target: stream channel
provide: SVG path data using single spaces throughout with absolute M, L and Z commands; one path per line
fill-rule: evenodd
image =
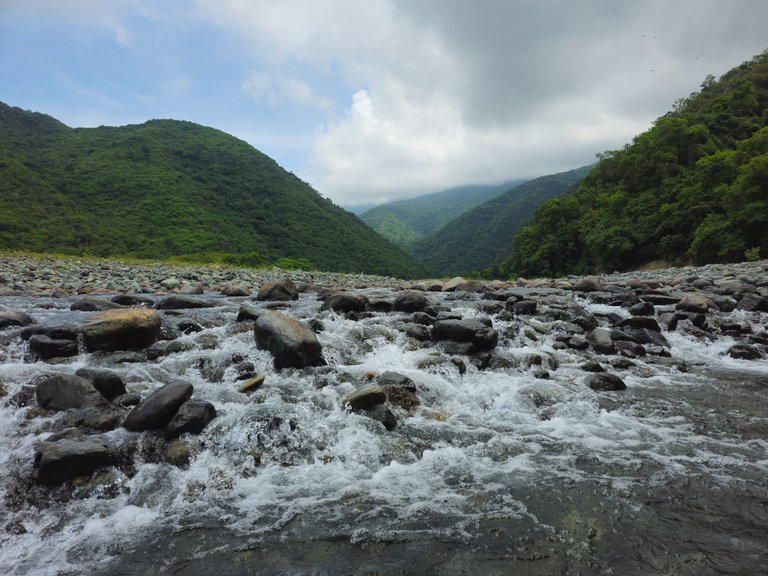
M 84 352 L 61 362 L 30 361 L 24 340 L 7 339 L 0 374 L 7 395 L 0 399 L 0 574 L 37 576 L 102 575 L 382 574 L 647 575 L 768 574 L 768 362 L 733 359 L 724 353 L 734 340 L 663 330 L 671 357 L 645 355 L 614 369 L 603 355 L 556 346 L 557 324 L 547 319 L 545 303 L 531 319 L 478 310 L 476 295 L 429 294 L 431 304 L 466 318 L 489 316 L 500 336 L 490 363 L 406 336 L 402 328 L 410 314 L 374 312 L 355 320 L 321 307 L 315 292 L 286 305 L 285 313 L 300 319 L 316 318 L 324 325 L 318 336 L 327 366 L 275 370 L 271 354 L 256 347 L 251 323 L 234 322 L 243 299 L 206 295 L 215 307 L 163 314 L 165 324 L 193 321 L 201 330 L 178 336 L 173 352 L 149 361 L 139 353 L 93 354 Z M 129 390 L 144 395 L 178 378 L 194 385 L 194 397 L 214 404 L 218 416 L 198 435 L 184 435 L 189 461 L 169 462 L 157 435 L 116 428 L 103 434 L 113 443 L 138 443 L 131 470 L 112 468 L 66 486 L 40 486 L 29 480 L 37 444 L 58 430 L 61 415 L 11 401 L 43 375 L 72 372 L 86 366 L 106 367 L 120 374 Z M 344 406 L 344 397 L 388 371 L 408 377 L 415 387 L 418 406 L 391 408 L 398 424 L 389 431 L 378 420 Z M 75 298 L 6 297 L 4 307 L 29 313 L 40 325 L 78 324 L 89 314 L 68 310 Z M 594 358 L 627 383 L 624 391 L 594 391 L 585 385 L 585 360 Z M 250 361 L 265 383 L 252 393 L 238 392 L 236 365 Z M 627 309 L 575 299 L 589 314 L 628 316 Z M 764 315 L 730 312 L 736 322 L 765 321 Z M 360 290 L 372 300 L 392 298 L 394 291 Z

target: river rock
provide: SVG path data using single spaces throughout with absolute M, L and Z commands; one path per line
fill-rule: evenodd
M 768 312 L 768 299 L 756 293 L 747 293 L 737 302 L 737 309 L 753 312 Z
M 466 280 L 462 277 L 454 277 L 442 283 L 442 292 L 451 292 L 455 291 L 458 286 L 466 282 Z
M 626 389 L 626 385 L 621 378 L 613 374 L 602 372 L 595 373 L 590 373 L 585 379 L 586 385 L 590 388 L 597 391 L 617 391 Z
M 258 349 L 268 350 L 274 356 L 274 364 L 276 368 L 294 367 L 299 368 L 324 364 L 321 346 L 312 328 L 307 324 L 279 312 L 269 311 L 259 316 L 254 325 L 254 335 Z
M 33 465 L 32 478 L 37 482 L 44 484 L 57 484 L 81 476 L 89 475 L 99 468 L 113 465 L 116 459 L 106 442 L 99 438 L 94 436 L 85 438 L 63 439 L 53 442 L 42 441 L 37 448 Z
M 236 322 L 254 321 L 265 311 L 263 308 L 259 308 L 254 305 L 250 303 L 245 302 L 240 305 L 236 319 Z
M 83 406 L 85 402 L 100 394 L 88 380 L 76 375 L 68 374 L 58 374 L 49 377 L 37 383 L 35 392 L 39 406 L 45 409 L 60 411 Z
M 360 312 L 364 312 L 367 308 L 369 304 L 368 298 L 361 294 L 354 292 L 343 291 L 328 295 L 322 305 L 320 310 L 332 310 L 339 313 Z
M 572 288 L 574 291 L 585 292 L 594 292 L 602 290 L 603 286 L 600 280 L 596 278 L 588 277 L 578 279 L 573 285 Z
M 24 312 L 19 312 L 6 309 L 0 307 L 0 329 L 2 329 L 11 326 L 26 326 L 35 322 L 33 318 Z
M 62 339 L 53 339 L 44 335 L 36 335 L 29 338 L 29 349 L 32 354 L 44 360 L 59 357 L 69 357 L 78 355 L 78 348 L 76 340 Z
M 645 301 L 641 301 L 629 307 L 628 311 L 634 316 L 652 316 L 655 311 L 655 306 L 650 302 Z
M 198 298 L 194 298 L 186 295 L 175 294 L 164 298 L 156 304 L 156 309 L 167 310 L 192 309 L 197 309 L 213 307 L 213 303 Z
M 56 326 L 51 326 L 31 325 L 22 329 L 19 334 L 22 339 L 29 340 L 32 336 L 39 335 L 46 336 L 51 339 L 58 340 L 71 340 L 76 341 L 79 334 L 79 329 L 75 326 L 68 325 Z
M 446 340 L 456 342 L 467 343 L 471 344 L 470 352 L 484 351 L 494 349 L 498 342 L 498 332 L 479 319 L 474 318 L 457 320 L 449 319 L 436 321 L 432 328 L 432 339 L 438 341 Z
M 716 305 L 708 298 L 699 293 L 689 292 L 684 294 L 676 306 L 677 309 L 685 312 L 700 313 L 705 314 L 711 308 L 716 308 Z
M 737 359 L 752 360 L 760 359 L 762 355 L 758 348 L 754 346 L 746 344 L 736 344 L 731 346 L 726 353 L 730 356 Z
M 620 320 L 620 321 L 614 325 L 619 328 L 632 327 L 630 328 L 646 329 L 660 332 L 661 329 L 658 323 L 655 319 L 648 316 L 642 316 L 638 315 Z
M 589 343 L 597 353 L 606 354 L 612 354 L 616 350 L 612 332 L 609 328 L 597 327 L 586 335 L 586 338 Z
M 259 290 L 256 299 L 260 301 L 283 301 L 298 300 L 299 293 L 295 283 L 287 279 L 286 280 L 264 284 Z
M 379 404 L 383 404 L 387 398 L 387 393 L 384 387 L 380 386 L 369 386 L 352 392 L 343 398 L 343 405 L 348 406 L 354 411 L 370 409 Z
M 70 310 L 75 311 L 79 311 L 96 312 L 114 309 L 122 308 L 124 307 L 120 304 L 108 299 L 95 297 L 86 297 L 73 302 L 70 307 Z
M 166 427 L 164 434 L 166 439 L 174 439 L 184 433 L 189 433 L 198 434 L 216 417 L 216 411 L 214 406 L 210 402 L 190 399 L 183 403 Z
M 127 392 L 123 379 L 116 373 L 110 370 L 87 367 L 84 367 L 77 370 L 75 374 L 91 382 L 94 388 L 100 392 L 107 400 L 111 401 Z
M 530 300 L 521 300 L 513 303 L 511 307 L 513 313 L 517 316 L 522 315 L 531 316 L 536 314 L 537 308 L 537 302 Z
M 176 414 L 180 406 L 192 396 L 194 386 L 185 382 L 174 382 L 165 385 L 148 396 L 128 414 L 123 425 L 127 430 L 138 431 L 160 429 L 164 428 Z
M 429 305 L 429 301 L 423 292 L 414 290 L 408 290 L 397 295 L 393 304 L 394 311 L 411 313 L 418 312 L 423 312 Z
M 138 307 L 136 306 L 153 307 L 156 305 L 156 301 L 152 298 L 146 296 L 134 294 L 120 294 L 112 297 L 110 300 L 115 303 L 128 307 Z
M 245 297 L 250 295 L 250 292 L 247 287 L 243 284 L 230 284 L 223 287 L 220 292 L 223 295 L 229 297 Z
M 90 351 L 111 351 L 141 349 L 150 345 L 158 339 L 161 327 L 161 320 L 159 314 L 154 310 L 139 308 L 134 309 L 123 309 L 109 310 L 89 316 L 81 327 L 81 331 L 86 348 Z
M 480 293 L 484 293 L 488 291 L 487 285 L 481 282 L 472 280 L 474 281 L 467 281 L 460 283 L 455 286 L 454 291 L 459 292 Z

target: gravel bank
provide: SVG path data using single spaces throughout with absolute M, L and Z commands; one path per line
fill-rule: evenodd
M 193 293 L 219 291 L 228 286 L 238 286 L 249 291 L 257 290 L 262 284 L 288 279 L 299 285 L 310 285 L 333 288 L 381 287 L 401 289 L 417 284 L 430 285 L 430 281 L 416 282 L 384 276 L 322 272 L 290 271 L 278 269 L 251 269 L 210 266 L 183 266 L 164 263 L 131 263 L 114 260 L 92 260 L 43 257 L 0 255 L 0 296 L 19 295 L 59 296 L 123 292 L 136 293 L 181 292 Z M 655 282 L 661 285 L 672 286 L 701 279 L 714 281 L 729 278 L 739 279 L 755 286 L 768 286 L 768 260 L 761 261 L 659 269 L 589 276 L 602 283 L 625 282 L 636 279 L 642 282 Z M 578 275 L 554 279 L 518 279 L 510 283 L 521 286 L 568 288 L 580 281 Z

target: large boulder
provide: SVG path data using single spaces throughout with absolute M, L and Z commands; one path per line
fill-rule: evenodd
M 254 335 L 258 349 L 268 350 L 274 356 L 274 364 L 276 368 L 294 367 L 299 368 L 323 364 L 321 346 L 312 328 L 308 325 L 282 313 L 273 311 L 269 311 L 260 315 L 254 325 Z
M 185 382 L 172 382 L 155 391 L 148 396 L 128 414 L 123 425 L 128 430 L 137 431 L 163 429 L 173 419 L 181 406 L 192 396 L 194 386 Z
M 298 300 L 299 293 L 295 283 L 287 279 L 282 281 L 265 284 L 260 287 L 256 299 L 260 301 L 281 301 Z
M 36 394 L 38 405 L 44 409 L 60 411 L 83 406 L 88 400 L 96 397 L 100 394 L 89 381 L 76 375 L 58 374 L 49 377 L 39 382 L 36 386 Z
M 438 341 L 447 340 L 455 342 L 471 343 L 470 352 L 486 351 L 495 348 L 498 342 L 498 332 L 481 320 L 474 318 L 469 319 L 452 319 L 438 320 L 434 325 L 432 329 L 432 339 Z
M 80 328 L 86 349 L 90 351 L 112 351 L 138 349 L 144 348 L 155 342 L 158 338 L 161 326 L 161 318 L 155 310 L 136 308 L 138 309 L 121 309 L 109 310 L 91 315 Z
M 57 484 L 81 476 L 89 475 L 99 468 L 115 464 L 115 457 L 107 444 L 102 440 L 96 437 L 75 439 L 64 439 L 53 442 L 44 441 L 39 444 L 34 458 L 32 477 L 35 481 L 45 484 Z

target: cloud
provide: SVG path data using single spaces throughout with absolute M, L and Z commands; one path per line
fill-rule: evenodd
M 321 110 L 330 110 L 332 104 L 328 98 L 315 94 L 312 88 L 305 82 L 296 78 L 284 78 L 256 71 L 252 71 L 241 84 L 241 89 L 258 101 L 264 99 L 268 101 L 271 106 L 278 106 L 286 102 L 310 108 L 315 108 Z
M 238 133 L 273 134 L 280 130 L 304 148 L 306 161 L 291 161 L 291 167 L 323 193 L 340 203 L 388 200 L 470 182 L 490 182 L 546 174 L 592 162 L 596 153 L 621 147 L 672 107 L 675 100 L 697 89 L 707 74 L 719 75 L 766 48 L 764 22 L 768 21 L 768 3 L 762 0 L 646 0 L 639 2 L 608 0 L 352 0 L 186 0 L 172 3 L 150 0 L 6 0 L 3 6 L 74 26 L 109 30 L 117 42 L 139 54 L 146 38 L 171 44 L 172 57 L 161 68 L 170 93 L 178 92 L 206 113 L 204 122 L 242 126 Z M 206 50 L 184 52 L 184 42 L 205 33 Z M 232 103 L 224 109 L 199 103 L 206 98 Z M 228 72 L 204 87 L 202 77 L 212 78 L 222 68 Z M 190 53 L 208 65 L 205 77 Z M 238 107 L 233 91 L 249 106 Z M 262 137 L 256 144 L 269 153 Z M 151 69 L 154 61 L 136 69 Z

